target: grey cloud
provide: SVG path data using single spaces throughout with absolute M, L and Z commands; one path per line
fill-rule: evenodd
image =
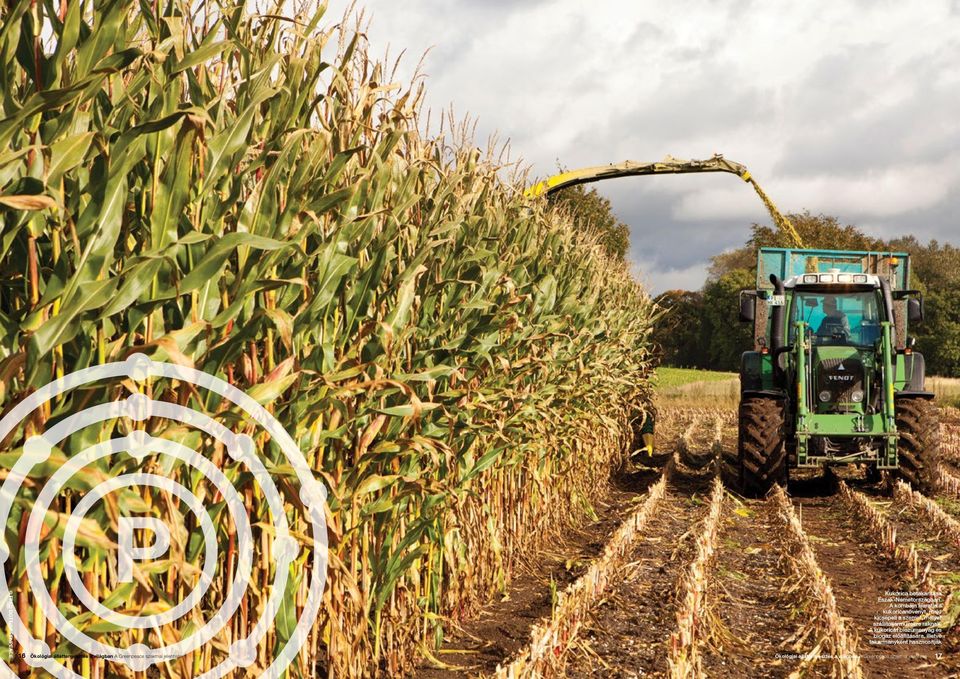
M 901 164 L 908 161 L 931 161 L 954 155 L 960 150 L 960 129 L 955 108 L 960 98 L 960 83 L 942 84 L 938 82 L 949 65 L 942 60 L 946 55 L 960 53 L 960 44 L 951 43 L 936 54 L 912 60 L 893 70 L 888 79 L 902 87 L 905 82 L 907 90 L 895 104 L 886 103 L 882 86 L 873 96 L 868 91 L 861 95 L 869 101 L 851 102 L 848 111 L 844 111 L 842 96 L 828 97 L 817 85 L 821 82 L 859 82 L 861 74 L 875 64 L 872 58 L 853 57 L 861 62 L 856 66 L 839 66 L 848 77 L 838 79 L 832 69 L 838 65 L 838 58 L 825 59 L 793 97 L 794 109 L 801 116 L 821 114 L 824 107 L 839 101 L 821 126 L 797 127 L 776 170 L 796 174 L 819 174 L 828 169 L 833 173 L 854 174 L 867 168 Z M 930 135 L 934 139 L 931 143 L 917 144 L 914 137 L 918 134 Z M 883 61 L 883 51 L 878 49 L 877 61 Z M 815 94 L 807 100 L 808 91 Z
M 647 262 L 662 270 L 685 269 L 734 245 L 742 244 L 749 235 L 750 220 L 701 220 L 677 221 L 672 214 L 679 197 L 669 191 L 669 187 L 685 180 L 680 177 L 659 177 L 655 178 L 625 178 L 603 183 L 605 192 L 610 197 L 616 213 L 621 220 L 631 226 L 631 258 L 635 261 Z M 694 184 L 705 185 L 734 180 L 721 175 L 702 176 Z M 766 214 L 758 202 L 756 221 L 765 221 Z
M 645 48 L 663 41 L 666 36 L 666 32 L 661 28 L 650 22 L 644 21 L 638 23 L 632 32 L 623 43 L 624 47 L 631 48 L 639 46 Z
M 932 239 L 936 239 L 942 242 L 950 242 L 956 245 L 960 244 L 958 237 L 960 231 L 960 192 L 955 191 L 945 200 L 926 209 L 916 210 L 899 215 L 896 220 L 879 220 L 870 224 L 867 229 L 874 235 L 886 238 L 913 235 L 923 242 Z

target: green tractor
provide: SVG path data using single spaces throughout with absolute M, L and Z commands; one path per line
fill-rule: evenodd
M 740 321 L 754 324 L 754 350 L 742 354 L 738 451 L 728 451 L 723 470 L 728 482 L 749 495 L 763 495 L 775 484 L 786 485 L 789 470 L 855 463 L 867 465 L 868 473 L 878 479 L 884 470 L 903 479 L 920 492 L 929 492 L 935 482 L 939 443 L 939 411 L 926 387 L 923 355 L 913 350 L 914 339 L 908 336 L 908 326 L 923 321 L 923 295 L 908 288 L 910 262 L 907 253 L 891 253 L 763 248 L 758 251 L 757 289 L 740 293 Z

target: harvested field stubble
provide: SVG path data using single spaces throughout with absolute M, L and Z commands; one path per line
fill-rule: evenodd
M 426 679 L 451 679 L 468 674 L 475 676 L 491 675 L 500 667 L 519 657 L 529 646 L 535 625 L 546 626 L 561 594 L 566 591 L 594 565 L 596 559 L 603 555 L 613 536 L 624 521 L 624 516 L 631 517 L 648 498 L 648 493 L 661 480 L 664 470 L 640 466 L 622 470 L 614 477 L 609 495 L 593 507 L 598 519 L 575 530 L 562 530 L 542 549 L 524 560 L 505 592 L 488 603 L 477 616 L 464 621 L 445 637 L 444 644 L 433 656 L 441 662 L 423 661 L 415 674 Z M 558 668 L 562 658 L 552 661 Z
M 935 501 L 912 489 L 902 481 L 897 480 L 894 490 L 894 500 L 915 507 L 933 526 L 943 531 L 954 546 L 960 547 L 960 522 L 945 512 Z
M 640 534 L 619 580 L 578 601 L 564 626 L 551 619 L 536 628 L 535 638 L 552 638 L 552 644 L 538 645 L 545 664 L 516 664 L 514 676 L 657 676 L 785 679 L 789 677 L 946 676 L 958 669 L 954 651 L 957 598 L 956 576 L 960 571 L 960 552 L 955 541 L 955 519 L 936 502 L 902 485 L 869 482 L 855 469 L 840 470 L 860 491 L 828 472 L 823 475 L 798 474 L 793 500 L 779 487 L 765 500 L 725 498 L 710 464 L 699 470 L 691 462 L 736 444 L 734 416 L 723 409 L 660 406 L 658 448 L 672 451 L 672 475 L 653 521 Z M 935 649 L 876 644 L 871 629 L 886 592 L 917 589 L 944 595 L 944 642 Z M 566 629 L 570 635 L 544 633 L 544 629 Z M 892 486 L 893 498 L 882 495 Z M 708 502 L 702 493 L 711 488 Z
M 887 555 L 893 560 L 904 575 L 924 588 L 930 588 L 934 586 L 929 578 L 930 563 L 923 564 L 913 544 L 902 545 L 898 542 L 896 526 L 863 494 L 852 489 L 842 480 L 839 483 L 840 497 L 849 509 L 869 527 L 871 536 Z
M 707 381 L 692 382 L 658 387 L 658 399 L 663 405 L 678 407 L 696 405 L 705 408 L 719 407 L 729 410 L 735 409 L 739 400 L 739 379 L 734 373 L 725 378 L 720 373 L 718 378 Z
M 698 471 L 682 461 L 681 451 L 692 450 L 692 458 L 711 455 L 717 436 L 716 417 L 696 417 L 713 411 L 706 409 L 699 413 L 692 410 L 664 408 L 659 421 L 677 437 L 673 441 L 663 440 L 662 429 L 658 427 L 658 443 L 664 448 L 675 447 L 670 479 L 657 517 L 638 539 L 618 584 L 604 597 L 594 602 L 594 607 L 570 653 L 567 676 L 584 677 L 598 674 L 616 676 L 666 676 L 671 671 L 667 661 L 676 647 L 678 665 L 691 661 L 688 645 L 693 635 L 699 637 L 706 581 L 724 493 L 711 464 Z M 684 640 L 671 640 L 671 633 L 682 619 Z
M 941 457 L 956 466 L 960 466 L 960 422 L 954 421 L 950 422 L 941 422 Z M 945 411 L 951 409 L 944 409 Z
M 941 464 L 937 470 L 937 487 L 940 492 L 955 497 L 960 497 L 960 477 L 946 468 Z
M 704 499 L 712 486 L 711 479 L 690 478 L 675 470 L 668 485 L 657 516 L 635 543 L 617 585 L 603 598 L 596 602 L 571 651 L 566 673 L 567 677 L 620 676 L 665 676 L 669 673 L 670 633 L 675 629 L 683 591 L 679 588 L 683 574 L 696 555 L 696 539 L 708 510 Z
M 728 495 L 732 511 L 725 512 L 706 605 L 708 630 L 701 654 L 703 675 L 712 679 L 740 679 L 747 677 L 762 679 L 787 679 L 800 663 L 795 659 L 816 645 L 800 592 L 796 588 L 796 577 L 786 550 L 783 522 L 773 502 L 758 500 L 740 500 Z M 803 675 L 810 678 L 831 676 L 832 661 L 820 660 Z
M 776 488 L 767 500 L 727 500 L 737 508 L 718 517 L 717 492 L 696 514 L 677 499 L 704 479 L 695 462 L 736 444 L 734 413 L 725 409 L 661 406 L 658 424 L 658 448 L 673 451 L 675 484 L 669 486 L 656 521 L 649 526 L 622 584 L 595 600 L 593 611 L 571 645 L 567 677 L 606 676 L 761 677 L 772 679 L 792 677 L 951 676 L 957 665 L 953 652 L 957 599 L 955 580 L 960 564 L 956 537 L 959 524 L 939 503 L 902 485 L 866 482 L 856 469 L 842 472 L 866 492 L 857 491 L 828 471 L 822 476 L 799 474 L 797 510 L 782 487 Z M 874 644 L 871 633 L 874 616 L 881 614 L 884 593 L 902 589 L 943 593 L 945 640 L 935 649 Z M 952 472 L 940 469 L 941 486 L 956 485 Z M 677 596 L 653 599 L 673 582 Z M 799 510 L 812 521 L 813 534 L 804 527 Z M 666 615 L 675 618 L 675 627 L 667 638 Z M 649 548 L 671 534 L 659 551 Z M 893 498 L 882 498 L 893 487 Z
M 960 671 L 960 659 L 957 654 L 958 642 L 958 617 L 960 613 L 960 591 L 957 587 L 957 571 L 960 561 L 949 531 L 944 534 L 941 523 L 932 523 L 929 512 L 937 512 L 918 497 L 905 497 L 912 490 L 896 487 L 893 503 L 874 502 L 864 493 L 853 489 L 845 481 L 839 481 L 839 497 L 843 506 L 865 527 L 872 543 L 893 565 L 900 589 L 926 592 L 937 596 L 942 608 L 937 617 L 937 624 L 943 635 L 940 645 L 916 655 L 909 654 L 909 647 L 882 645 L 874 648 L 882 651 L 873 662 L 875 667 L 912 668 L 916 675 L 926 677 L 957 676 Z M 917 510 L 920 517 L 911 521 L 903 513 Z M 943 571 L 943 565 L 949 565 L 954 571 Z M 949 522 L 949 517 L 939 517 Z M 937 551 L 929 552 L 936 545 Z
M 927 388 L 933 391 L 936 396 L 937 402 L 943 404 L 948 412 L 948 416 L 956 417 L 958 410 L 957 406 L 960 405 L 960 379 L 955 378 L 933 377 L 927 377 Z

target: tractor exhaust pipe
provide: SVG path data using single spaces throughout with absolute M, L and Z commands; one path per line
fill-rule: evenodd
M 785 343 L 784 338 L 784 329 L 783 318 L 785 306 L 774 306 L 771 313 L 771 350 L 774 356 L 777 356 L 777 350 L 783 347 Z M 770 280 L 774 288 L 774 294 L 780 296 L 784 295 L 785 291 L 783 281 L 774 274 L 770 274 Z
M 887 320 L 893 323 L 895 322 L 894 305 L 890 284 L 885 276 L 880 276 L 879 279 L 881 289 L 887 309 Z
M 879 278 L 881 291 L 887 309 L 886 316 L 891 325 L 890 349 L 893 350 L 900 345 L 900 334 L 897 328 L 898 327 L 890 283 L 886 277 L 881 275 Z

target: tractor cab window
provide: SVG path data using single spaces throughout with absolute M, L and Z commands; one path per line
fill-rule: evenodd
M 880 336 L 880 309 L 876 291 L 846 292 L 796 291 L 793 298 L 790 328 L 790 343 L 794 341 L 796 331 L 795 322 L 803 320 L 812 331 L 815 344 L 826 345 L 847 345 L 872 346 Z

